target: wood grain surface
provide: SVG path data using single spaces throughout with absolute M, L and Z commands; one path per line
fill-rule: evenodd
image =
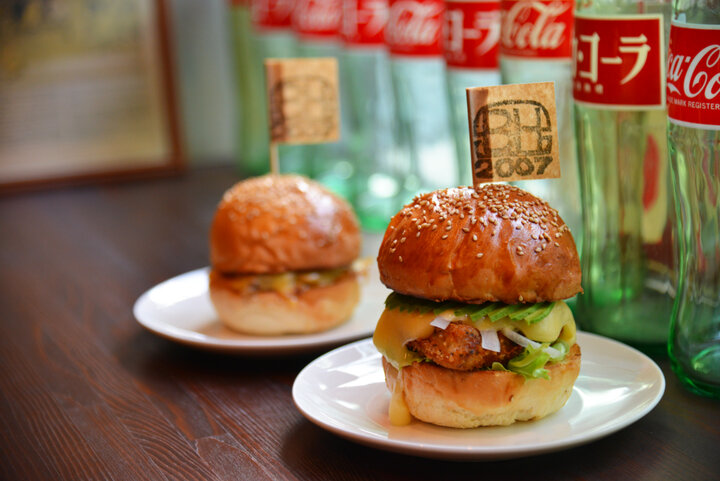
M 720 403 L 683 391 L 664 357 L 655 357 L 667 379 L 666 395 L 652 412 L 624 430 L 584 446 L 552 454 L 499 462 L 466 463 L 431 460 L 377 450 L 346 441 L 310 423 L 296 410 L 291 397 L 292 382 L 300 370 L 323 351 L 282 358 L 259 358 L 213 354 L 177 345 L 145 331 L 133 318 L 131 307 L 141 293 L 163 280 L 208 264 L 207 233 L 213 211 L 223 191 L 239 179 L 231 167 L 193 171 L 179 178 L 0 197 L 0 479 L 5 480 L 392 480 L 491 479 L 535 481 L 544 480 L 720 480 Z

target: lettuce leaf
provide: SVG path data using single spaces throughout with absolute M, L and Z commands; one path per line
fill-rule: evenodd
M 436 301 L 404 295 L 393 292 L 386 298 L 385 305 L 387 309 L 398 309 L 405 312 L 417 312 L 421 314 L 432 312 L 436 315 L 448 310 L 452 310 L 456 317 L 468 316 L 474 323 L 486 316 L 493 322 L 508 316 L 511 320 L 525 320 L 529 325 L 538 322 L 548 316 L 555 306 L 555 302 L 545 302 L 533 304 L 505 304 L 501 302 L 487 302 L 480 304 L 466 304 L 454 301 Z
M 491 369 L 498 371 L 507 371 L 522 375 L 526 379 L 550 379 L 548 371 L 544 367 L 549 362 L 558 362 L 564 359 L 570 347 L 564 341 L 559 341 L 550 346 L 561 352 L 561 356 L 553 358 L 543 349 L 549 346 L 549 343 L 542 344 L 536 348 L 529 346 L 519 355 L 512 359 L 504 366 L 498 362 L 493 363 Z

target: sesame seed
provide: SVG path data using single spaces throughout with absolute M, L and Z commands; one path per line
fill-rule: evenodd
M 433 225 L 431 230 L 434 230 L 432 231 L 436 230 L 438 226 L 437 225 L 436 223 L 435 225 Z
M 443 239 L 447 239 L 448 238 L 448 234 L 444 234 L 441 238 Z
M 558 247 L 560 246 L 558 242 L 554 242 L 554 245 Z
M 475 235 L 474 233 L 472 237 L 473 241 L 477 241 L 478 238 L 476 234 Z
M 463 227 L 462 230 L 466 233 L 467 233 L 471 230 L 467 227 Z
M 521 294 L 518 298 L 519 302 L 523 302 L 524 300 L 523 296 Z
M 403 260 L 402 256 L 399 256 L 399 262 L 401 262 L 402 264 Z
M 419 237 L 421 233 L 419 230 L 416 235 L 416 237 Z
M 533 250 L 538 253 L 542 251 L 542 248 L 541 247 L 537 247 Z
M 452 229 L 452 225 L 447 225 L 449 226 L 446 226 L 445 230 L 448 231 Z
M 406 237 L 403 237 L 400 239 L 400 243 L 404 243 L 406 241 Z
M 477 257 L 478 259 L 483 257 L 484 254 L 482 253 L 477 253 L 476 255 L 476 259 Z

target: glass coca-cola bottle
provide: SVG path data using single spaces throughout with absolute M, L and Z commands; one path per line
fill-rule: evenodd
M 243 172 L 250 174 L 261 174 L 269 171 L 269 134 L 263 61 L 267 58 L 291 57 L 295 55 L 296 42 L 291 30 L 291 15 L 295 0 L 248 0 L 249 7 L 244 10 L 235 8 L 232 12 L 233 28 L 232 32 L 236 50 L 239 54 L 236 59 L 236 77 L 241 95 L 241 105 L 239 109 L 240 134 L 238 140 Z M 302 172 L 302 146 L 280 145 L 279 150 L 281 171 Z
M 498 63 L 498 42 L 500 35 L 500 16 L 499 1 L 491 0 L 445 0 L 445 6 L 443 37 L 443 49 L 446 63 L 447 75 L 448 98 L 458 163 L 458 180 L 461 185 L 472 185 L 472 176 L 466 88 L 499 85 L 501 81 Z
M 582 250 L 582 224 L 580 204 L 580 185 L 573 128 L 572 93 L 572 37 L 574 0 L 501 0 L 501 13 L 500 65 L 503 83 L 508 84 L 551 81 L 555 83 L 555 90 L 561 175 L 560 179 L 547 179 L 513 182 L 518 186 L 544 199 L 556 208 L 572 231 L 578 250 Z
M 398 151 L 395 141 L 397 130 L 388 53 L 384 43 L 384 36 L 388 15 L 388 0 L 343 0 L 343 19 L 341 32 L 344 43 L 343 60 L 347 84 L 345 85 L 352 128 L 349 133 L 348 142 L 354 163 L 355 194 L 353 204 L 363 227 L 372 231 L 384 231 L 392 215 L 402 207 L 399 194 L 407 172 L 402 169 L 408 163 L 403 161 L 403 153 Z
M 667 151 L 664 59 L 670 6 L 666 0 L 618 2 L 581 2 L 577 5 L 573 43 L 574 53 L 574 76 L 575 122 L 581 178 L 584 227 L 582 262 L 584 294 L 578 296 L 576 318 L 581 328 L 619 339 L 649 350 L 665 352 L 672 306 L 674 208 L 672 203 Z
M 456 154 L 452 139 L 446 89 L 445 66 L 441 44 L 444 4 L 443 0 L 390 0 L 390 10 L 386 33 L 386 41 L 390 54 L 391 69 L 396 110 L 400 125 L 399 134 L 400 149 L 407 148 L 410 154 L 411 173 L 405 180 L 406 198 L 418 193 L 457 185 Z
M 306 173 L 346 199 L 351 201 L 354 196 L 353 186 L 354 164 L 348 142 L 349 134 L 353 129 L 352 120 L 348 106 L 347 78 L 342 55 L 343 47 L 341 35 L 343 0 L 297 0 L 293 15 L 293 27 L 298 39 L 298 54 L 303 57 L 332 57 L 337 59 L 339 68 L 340 124 L 340 139 L 335 142 L 308 145 L 305 152 L 307 169 Z
M 678 219 L 675 279 L 677 292 L 671 322 L 671 335 L 668 347 L 672 367 L 684 385 L 696 393 L 720 398 L 720 2 L 704 0 L 679 0 L 674 2 L 667 65 L 668 139 L 675 200 Z

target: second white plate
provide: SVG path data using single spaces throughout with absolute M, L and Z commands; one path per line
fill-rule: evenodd
M 382 449 L 427 457 L 462 460 L 483 460 L 519 457 L 564 449 L 589 442 L 617 431 L 636 421 L 649 412 L 661 399 L 665 386 L 664 376 L 656 364 L 642 353 L 621 343 L 594 334 L 578 333 L 578 342 L 583 350 L 581 370 L 568 403 L 558 412 L 538 421 L 517 423 L 506 427 L 490 427 L 464 430 L 440 427 L 416 421 L 407 426 L 394 426 L 390 424 L 387 413 L 390 397 L 385 386 L 380 357 L 371 340 L 362 340 L 336 349 L 318 358 L 299 373 L 293 386 L 293 398 L 298 409 L 312 422 L 347 439 Z
M 197 269 L 167 280 L 153 287 L 139 297 L 134 306 L 133 312 L 139 323 L 148 330 L 173 341 L 199 348 L 224 352 L 263 355 L 289 354 L 337 345 L 371 335 L 384 308 L 384 301 L 390 291 L 379 282 L 376 268 L 372 266 L 366 283 L 363 287 L 360 301 L 352 317 L 346 323 L 325 332 L 301 335 L 267 336 L 255 336 L 241 334 L 224 327 L 217 317 L 209 297 L 208 286 L 208 268 Z

